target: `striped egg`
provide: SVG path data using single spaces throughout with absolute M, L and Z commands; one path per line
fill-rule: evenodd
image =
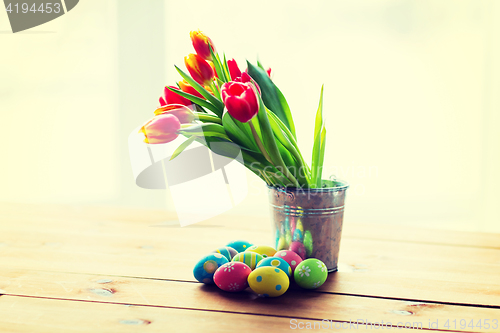
M 242 252 L 233 257 L 232 261 L 237 262 L 241 262 L 247 265 L 253 270 L 257 265 L 263 258 L 260 254 L 253 252 Z
M 230 247 L 221 247 L 211 252 L 214 253 L 219 253 L 221 254 L 229 260 L 227 261 L 231 261 L 234 256 L 238 253 L 234 248 Z

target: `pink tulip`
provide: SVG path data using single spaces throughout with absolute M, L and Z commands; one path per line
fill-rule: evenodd
M 138 131 L 143 133 L 145 136 L 144 142 L 150 144 L 158 144 L 167 143 L 172 141 L 178 137 L 177 131 L 181 128 L 181 124 L 178 119 L 178 118 L 171 114 L 161 114 L 154 117 L 141 127 L 142 128 Z
M 161 107 L 155 110 L 155 112 L 154 112 L 156 116 L 163 114 L 165 115 L 168 114 L 174 115 L 179 121 L 181 124 L 190 123 L 195 119 L 195 116 L 190 108 L 186 106 L 179 104 L 170 104 Z
M 233 58 L 232 60 L 228 60 L 227 63 L 229 70 L 231 78 L 231 80 L 235 80 L 237 78 L 241 76 L 241 72 L 235 60 Z
M 222 97 L 227 110 L 232 117 L 243 123 L 250 121 L 259 111 L 259 104 L 256 90 L 255 90 L 251 82 L 245 82 L 247 83 L 231 81 L 223 84 L 221 91 Z

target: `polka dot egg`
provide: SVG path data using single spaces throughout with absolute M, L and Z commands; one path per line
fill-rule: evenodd
M 313 289 L 317 288 L 323 284 L 326 280 L 328 276 L 327 267 L 323 262 L 318 259 L 311 258 L 305 260 L 298 264 L 294 272 L 294 277 L 295 281 L 300 287 L 308 289 Z
M 297 265 L 301 262 L 302 262 L 302 258 L 296 253 L 292 251 L 288 250 L 284 250 L 277 252 L 274 256 L 282 259 L 287 262 L 290 266 L 293 274 Z
M 265 258 L 262 260 L 257 264 L 257 268 L 266 266 L 275 267 L 280 269 L 286 273 L 288 277 L 291 277 L 292 271 L 291 267 L 290 266 L 284 259 L 277 257 L 267 257 L 269 258 Z
M 270 246 L 262 245 L 253 245 L 246 250 L 247 253 L 249 251 L 254 252 L 260 254 L 264 258 L 273 256 L 276 252 L 276 250 Z
M 234 257 L 233 257 L 232 261 L 237 262 L 241 262 L 249 266 L 252 270 L 255 269 L 255 268 L 259 261 L 263 259 L 261 255 L 254 252 L 241 252 L 243 253 L 239 253 Z
M 246 241 L 241 240 L 237 240 L 229 243 L 225 246 L 233 248 L 238 252 L 243 252 L 247 249 L 253 245 L 253 244 L 250 243 Z
M 231 262 L 223 265 L 218 268 L 214 275 L 214 281 L 217 286 L 221 289 L 225 291 L 232 292 L 237 292 L 245 290 L 248 286 L 247 279 L 252 270 L 246 264 L 239 262 Z
M 208 284 L 214 283 L 213 278 L 214 273 L 219 267 L 228 262 L 226 257 L 219 253 L 212 253 L 202 258 L 195 266 L 193 270 L 194 277 L 200 282 Z
M 257 268 L 248 276 L 248 283 L 251 289 L 256 293 L 265 297 L 275 297 L 280 296 L 288 290 L 289 284 L 289 279 L 286 273 L 280 269 L 275 267 L 267 266 Z

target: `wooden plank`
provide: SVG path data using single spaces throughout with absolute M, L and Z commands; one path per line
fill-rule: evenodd
M 5 267 L 137 277 L 143 277 L 193 281 L 192 268 L 200 257 L 232 239 L 243 238 L 254 240 L 266 238 L 270 234 L 260 231 L 243 231 L 236 229 L 201 226 L 189 228 L 150 228 L 127 223 L 91 221 L 83 225 L 68 225 L 58 222 L 56 226 L 47 227 L 44 223 L 33 226 L 27 230 L 24 224 L 1 224 L 0 229 L 0 266 Z M 331 275 L 328 281 L 320 290 L 328 292 L 442 302 L 491 305 L 500 305 L 500 250 L 442 245 L 407 243 L 394 243 L 376 240 L 346 238 L 342 240 L 340 272 Z M 243 234 L 248 237 L 238 237 Z
M 65 205 L 30 204 L 0 203 L 0 216 L 2 221 L 21 222 L 29 226 L 42 223 L 48 227 L 55 225 L 84 225 L 89 222 L 97 221 L 118 227 L 129 224 L 146 226 L 155 225 L 160 225 L 166 221 L 173 224 L 177 216 L 171 212 L 160 210 L 137 209 L 126 207 L 112 207 Z M 344 225 L 343 238 L 351 237 L 395 241 L 477 247 L 500 249 L 500 233 L 485 233 L 430 229 L 408 226 L 401 226 L 388 224 L 362 223 L 346 220 Z M 269 217 L 247 216 L 234 216 L 226 213 L 196 225 L 216 225 L 239 229 L 244 231 L 248 230 L 270 232 Z
M 89 302 L 80 302 L 52 299 L 44 299 L 8 296 L 2 296 L 0 300 L 0 331 L 15 333 L 44 333 L 93 332 L 112 333 L 121 332 L 126 333 L 131 332 L 227 332 L 232 333 L 242 328 L 251 332 L 274 332 L 289 331 L 293 328 L 306 327 L 330 329 L 340 332 L 352 331 L 347 323 L 337 322 L 323 322 L 316 320 L 307 320 L 297 319 L 293 321 L 289 318 L 228 313 L 224 312 L 190 310 L 170 308 L 151 307 Z M 360 325 L 355 328 L 361 332 L 371 330 L 370 326 Z M 409 333 L 409 329 L 398 330 L 398 332 Z
M 409 302 L 365 297 L 358 297 L 320 293 L 292 289 L 279 298 L 259 298 L 251 292 L 235 294 L 222 292 L 216 286 L 207 286 L 197 283 L 165 281 L 146 279 L 107 277 L 95 275 L 38 272 L 23 270 L 3 270 L 0 274 L 0 287 L 5 295 L 18 296 L 45 297 L 74 300 L 124 304 L 171 307 L 186 309 L 211 310 L 247 314 L 257 314 L 293 318 L 355 322 L 361 320 L 371 323 L 380 322 L 400 323 L 408 322 L 415 323 L 419 322 L 427 329 L 430 323 L 436 323 L 438 329 L 451 330 L 444 325 L 449 322 L 464 320 L 468 323 L 472 320 L 499 319 L 500 308 L 490 308 Z M 468 327 L 465 331 L 482 332 L 497 332 L 498 328 L 490 327 L 490 329 Z

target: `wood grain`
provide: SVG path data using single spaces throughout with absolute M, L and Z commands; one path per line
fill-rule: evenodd
M 244 314 L 256 314 L 290 318 L 314 319 L 321 320 L 325 319 L 348 322 L 361 320 L 371 323 L 389 322 L 393 323 L 420 322 L 423 327 L 428 327 L 430 323 L 438 322 L 438 328 L 444 330 L 446 321 L 488 319 L 499 318 L 500 308 L 490 308 L 411 302 L 373 298 L 316 293 L 297 289 L 290 290 L 279 298 L 260 298 L 250 291 L 237 294 L 226 293 L 213 286 L 207 286 L 197 283 L 153 280 L 153 279 L 122 278 L 93 275 L 38 272 L 24 270 L 3 270 L 0 276 L 0 287 L 5 295 L 39 297 L 122 304 L 168 307 L 188 309 L 211 310 Z M 488 330 L 480 329 L 468 329 L 465 331 L 484 332 L 499 331 L 492 328 Z
M 336 332 L 346 332 L 354 330 L 347 328 L 349 324 L 340 322 L 326 322 L 297 319 L 291 322 L 289 318 L 240 314 L 221 312 L 138 306 L 89 302 L 80 302 L 7 296 L 2 296 L 0 300 L 0 332 L 22 333 L 27 332 L 52 333 L 84 332 L 121 333 L 144 332 L 226 332 L 233 333 L 239 329 L 244 329 L 251 332 L 276 332 L 289 331 L 295 327 L 321 327 L 328 330 L 332 327 Z M 355 328 L 362 332 L 374 330 L 368 326 L 360 325 Z M 407 333 L 413 331 L 408 329 L 397 329 L 398 332 Z

